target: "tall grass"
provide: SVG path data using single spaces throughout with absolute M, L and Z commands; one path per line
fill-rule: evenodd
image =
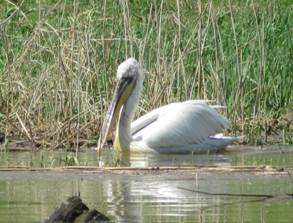
M 5 0 L 0 7 L 0 130 L 8 135 L 24 137 L 37 144 L 48 145 L 53 148 L 72 143 L 76 146 L 85 139 L 97 139 L 102 120 L 112 95 L 117 65 L 128 57 L 136 57 L 141 63 L 145 71 L 144 91 L 139 108 L 138 115 L 164 104 L 176 101 L 200 98 L 216 99 L 218 103 L 227 106 L 227 115 L 234 123 L 233 134 L 248 134 L 247 142 L 256 143 L 263 143 L 263 136 L 280 129 L 284 132 L 284 142 L 292 142 L 293 80 L 293 4 L 289 1 L 230 1 L 166 1 L 162 0 L 140 1 L 40 1 L 13 1 Z

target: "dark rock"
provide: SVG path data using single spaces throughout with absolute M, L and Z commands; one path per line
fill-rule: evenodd
M 110 221 L 110 219 L 101 213 L 94 209 L 88 212 L 84 222 L 87 223 L 109 223 Z
M 60 207 L 54 211 L 54 212 L 50 217 L 49 219 L 44 222 L 47 223 L 76 223 L 74 222 L 83 223 L 109 223 L 110 219 L 101 213 L 96 210 L 93 210 L 89 211 L 89 209 L 82 201 L 79 197 L 75 196 L 68 198 L 66 204 L 62 203 Z

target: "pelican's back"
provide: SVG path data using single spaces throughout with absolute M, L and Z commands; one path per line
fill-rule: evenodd
M 210 106 L 201 101 L 188 101 L 186 102 L 170 104 L 157 109 L 145 115 L 133 123 L 133 126 L 140 126 L 139 130 L 136 129 L 135 134 L 133 134 L 133 138 L 141 141 L 146 144 L 147 147 L 160 150 L 164 149 L 173 148 L 189 148 L 201 146 L 204 147 L 216 147 L 218 143 L 222 147 L 231 142 L 226 139 L 223 146 L 224 141 L 219 138 L 213 138 L 212 136 L 222 132 L 226 128 L 230 127 L 229 121 Z

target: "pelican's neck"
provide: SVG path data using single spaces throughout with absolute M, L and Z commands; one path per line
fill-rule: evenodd
M 143 74 L 140 74 L 138 80 L 137 78 L 136 84 L 131 94 L 121 109 L 117 125 L 116 135 L 115 137 L 114 148 L 115 148 L 119 150 L 125 150 L 130 149 L 130 144 L 132 140 L 131 131 L 131 122 L 133 121 L 135 113 L 139 100 L 140 92 L 142 88 L 143 76 Z

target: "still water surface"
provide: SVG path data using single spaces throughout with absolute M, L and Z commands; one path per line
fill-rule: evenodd
M 166 172 L 159 174 L 155 172 L 135 175 L 106 173 L 85 173 L 80 171 L 70 172 L 11 172 L 1 171 L 0 176 L 0 222 L 43 222 L 61 202 L 65 200 L 70 196 L 79 194 L 89 208 L 95 208 L 110 217 L 113 222 L 293 222 L 293 200 L 284 195 L 288 193 L 293 193 L 293 180 L 288 175 L 276 176 L 259 174 L 239 173 L 179 172 Z M 283 167 L 293 167 L 293 147 L 271 147 L 269 148 L 237 148 L 223 154 L 199 155 L 138 156 L 119 163 L 123 165 L 142 166 L 203 165 L 223 165 L 227 166 L 240 165 L 271 165 Z M 1 153 L 0 166 L 26 165 L 35 166 L 58 166 L 58 161 L 61 165 L 68 153 L 54 153 L 50 152 L 26 153 Z M 232 193 L 281 195 L 271 199 L 266 199 L 254 197 L 236 197 L 204 194 L 194 192 L 189 190 L 195 190 L 213 193 Z M 94 152 L 84 152 L 79 154 L 79 162 L 83 165 L 97 165 L 97 159 Z

